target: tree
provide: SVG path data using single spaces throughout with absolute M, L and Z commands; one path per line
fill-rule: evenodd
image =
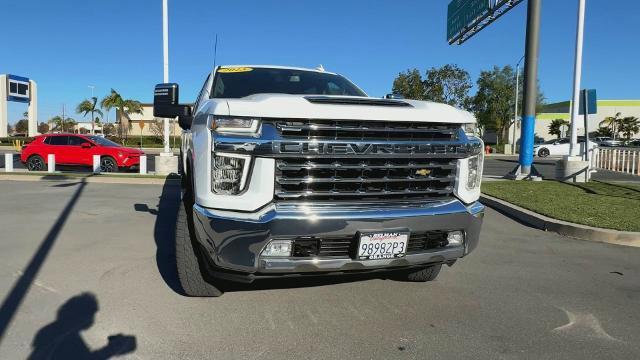
M 426 79 L 423 83 L 425 91 L 425 96 L 426 100 L 448 104 L 460 108 L 468 109 L 470 106 L 469 90 L 473 87 L 468 72 L 460 68 L 454 64 L 448 64 L 438 68 L 433 67 L 426 72 Z
M 164 121 L 161 119 L 154 119 L 149 125 L 149 129 L 155 138 L 162 140 L 164 136 Z
M 27 133 L 28 131 L 28 120 L 26 119 L 22 119 L 18 121 L 17 121 L 14 127 L 16 133 Z
M 599 124 L 600 127 L 605 127 L 610 129 L 612 135 L 614 140 L 615 140 L 617 134 L 620 132 L 619 127 L 621 120 L 621 113 L 619 112 L 612 117 L 610 116 L 602 120 Z
M 7 124 L 7 134 L 12 134 L 14 130 L 12 126 L 9 124 Z
M 551 135 L 556 135 L 559 140 L 562 135 L 563 133 L 562 131 L 563 127 L 567 127 L 571 124 L 569 122 L 563 119 L 554 119 L 550 124 L 548 127 L 548 133 Z
M 604 127 L 600 126 L 591 136 L 596 137 L 612 137 L 612 130 L 608 127 Z
M 393 83 L 392 91 L 403 96 L 404 98 L 418 100 L 426 100 L 426 96 L 423 81 L 419 71 L 415 69 L 408 70 L 404 73 L 399 73 Z
M 624 135 L 626 140 L 630 140 L 633 134 L 637 134 L 640 130 L 640 121 L 637 117 L 629 116 L 624 118 L 620 120 L 620 124 L 619 129 Z
M 92 97 L 91 100 L 87 99 L 83 100 L 76 108 L 76 113 L 81 114 L 86 117 L 90 112 L 91 116 L 92 126 L 91 133 L 94 134 L 95 132 L 96 117 L 94 117 L 94 114 L 99 114 L 101 117 L 103 114 L 101 110 L 96 108 L 97 97 Z
M 109 111 L 113 108 L 117 109 L 118 113 L 118 118 L 120 137 L 126 139 L 130 128 L 130 120 L 129 115 L 134 114 L 143 114 L 143 105 L 138 101 L 130 99 L 124 99 L 118 92 L 113 89 L 112 88 L 110 94 L 104 97 L 99 105 L 106 110 Z
M 507 137 L 507 131 L 513 123 L 515 118 L 514 114 L 516 77 L 513 68 L 510 66 L 501 67 L 495 66 L 492 70 L 482 71 L 477 81 L 477 92 L 471 101 L 473 110 L 477 118 L 479 127 L 496 131 L 498 137 L 498 141 L 504 143 Z M 541 108 L 544 104 L 545 98 L 538 85 L 537 109 Z M 523 91 L 519 91 L 519 106 L 523 101 Z M 518 107 L 523 110 L 523 106 Z M 522 86 L 522 82 L 518 85 Z
M 109 123 L 108 123 L 103 126 L 103 134 L 106 136 L 115 136 L 117 131 L 116 132 L 116 128 L 113 124 Z
M 73 132 L 75 125 L 77 124 L 75 120 L 71 118 L 65 118 L 63 121 L 62 117 L 58 116 L 55 116 L 49 120 L 53 125 L 53 130 L 61 132 Z
M 43 134 L 48 133 L 49 131 L 49 125 L 46 123 L 42 122 L 38 125 L 37 129 L 38 133 Z
M 439 68 L 433 67 L 426 72 L 426 77 L 424 80 L 417 69 L 412 69 L 398 75 L 394 81 L 392 91 L 399 94 L 408 99 L 425 100 L 444 103 L 461 108 L 469 108 L 470 102 L 468 93 L 472 86 L 469 73 L 454 64 L 448 64 Z

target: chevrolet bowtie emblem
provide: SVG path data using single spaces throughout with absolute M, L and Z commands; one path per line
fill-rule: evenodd
M 416 170 L 415 174 L 421 176 L 426 176 L 430 174 L 431 172 L 431 170 L 427 169 L 419 169 L 417 170 Z

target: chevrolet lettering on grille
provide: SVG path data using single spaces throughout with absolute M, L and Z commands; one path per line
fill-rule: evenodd
M 360 143 L 334 143 L 312 142 L 273 142 L 273 151 L 275 154 L 336 155 L 360 155 L 393 154 L 434 154 L 467 152 L 465 146 L 449 145 L 417 144 L 382 144 Z

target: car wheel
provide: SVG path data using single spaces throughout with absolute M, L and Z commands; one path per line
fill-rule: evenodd
M 435 280 L 440 272 L 443 265 L 439 264 L 437 265 L 433 265 L 417 270 L 404 271 L 394 277 L 395 279 L 413 282 L 427 282 Z
M 100 171 L 103 172 L 116 172 L 118 171 L 118 167 L 116 161 L 111 157 L 102 157 L 100 163 Z
M 44 171 L 45 167 L 45 163 L 43 158 L 41 156 L 37 155 L 33 155 L 27 159 L 27 169 L 30 171 Z
M 185 203 L 181 202 L 179 206 L 176 229 L 175 245 L 176 247 L 176 262 L 178 275 L 181 286 L 185 294 L 192 297 L 217 297 L 223 294 L 222 292 L 205 278 L 207 274 L 205 260 L 199 255 L 197 243 L 191 235 L 190 226 L 192 222 L 191 216 L 188 216 Z
M 546 148 L 541 148 L 538 152 L 538 156 L 544 158 L 550 155 L 550 151 Z

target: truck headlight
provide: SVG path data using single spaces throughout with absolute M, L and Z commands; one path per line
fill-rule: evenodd
M 477 123 L 467 123 L 462 125 L 463 131 L 464 129 L 465 134 L 473 136 L 475 136 L 477 132 Z
M 480 196 L 480 190 L 482 175 L 484 154 L 479 154 L 467 158 L 458 160 L 457 173 L 455 192 L 459 199 L 466 203 L 471 203 L 478 200 Z
M 251 157 L 242 155 L 215 153 L 212 156 L 212 171 L 211 188 L 214 193 L 224 195 L 236 195 L 243 191 L 245 187 L 250 165 Z
M 218 133 L 241 134 L 257 134 L 260 127 L 260 119 L 256 118 L 240 117 L 233 117 L 217 116 L 211 115 L 209 118 L 209 128 Z

